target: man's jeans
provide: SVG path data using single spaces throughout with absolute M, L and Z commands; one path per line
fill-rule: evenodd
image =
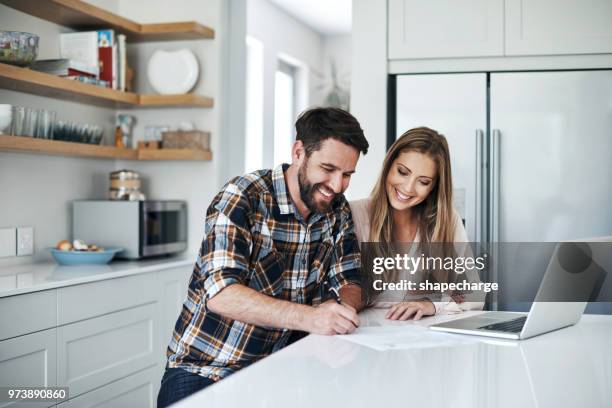
M 214 381 L 208 378 L 194 374 L 179 368 L 166 368 L 162 381 L 157 401 L 157 408 L 164 408 L 214 383 Z M 294 343 L 307 335 L 309 333 L 298 331 L 293 331 L 286 345 Z
M 161 386 L 157 400 L 157 408 L 164 408 L 192 394 L 205 388 L 210 385 L 215 383 L 213 380 L 187 371 L 179 368 L 166 368 L 161 382 Z

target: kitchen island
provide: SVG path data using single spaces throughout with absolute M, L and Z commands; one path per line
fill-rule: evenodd
M 314 407 L 405 407 L 409 406 L 485 408 L 492 407 L 609 407 L 612 399 L 612 316 L 584 315 L 578 325 L 521 341 L 488 339 L 483 337 L 432 332 L 426 327 L 433 323 L 483 312 L 469 312 L 462 315 L 429 317 L 417 322 L 395 322 L 384 320 L 384 309 L 370 309 L 361 313 L 362 327 L 357 330 L 354 342 L 340 336 L 311 335 L 174 405 L 178 408 L 205 407 Z M 380 341 L 381 336 L 389 341 Z

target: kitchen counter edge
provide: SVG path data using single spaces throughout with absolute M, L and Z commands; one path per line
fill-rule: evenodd
M 168 258 L 136 261 L 114 261 L 107 265 L 88 265 L 62 266 L 52 262 L 26 264 L 7 267 L 0 271 L 0 298 L 53 289 L 99 281 L 118 278 L 185 266 L 186 267 L 195 264 L 195 257 L 182 255 Z

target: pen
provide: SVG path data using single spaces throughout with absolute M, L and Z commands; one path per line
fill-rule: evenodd
M 334 299 L 338 304 L 342 304 L 339 292 L 326 281 L 325 280 L 325 285 L 329 286 L 328 290 L 331 294 Z

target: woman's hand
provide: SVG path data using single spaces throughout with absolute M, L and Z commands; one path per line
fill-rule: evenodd
M 413 317 L 413 320 L 419 320 L 424 316 L 435 314 L 435 306 L 430 300 L 420 300 L 419 301 L 401 302 L 396 304 L 389 308 L 389 309 L 385 316 L 387 319 L 394 320 L 407 320 Z
M 461 292 L 457 291 L 453 291 L 450 295 L 454 302 L 458 304 L 466 302 L 465 301 L 465 297 Z

